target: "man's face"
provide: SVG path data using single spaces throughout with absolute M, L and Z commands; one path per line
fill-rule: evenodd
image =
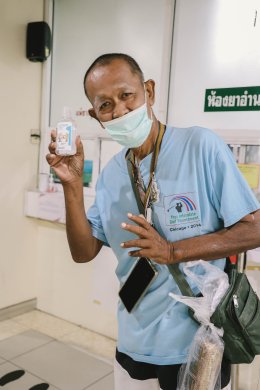
M 120 117 L 141 106 L 145 102 L 144 85 L 141 81 L 138 75 L 132 72 L 130 66 L 123 60 L 113 60 L 110 64 L 94 68 L 88 76 L 86 82 L 86 86 L 90 100 L 93 106 L 94 112 L 90 113 L 91 115 L 96 117 L 99 121 L 104 122 Z

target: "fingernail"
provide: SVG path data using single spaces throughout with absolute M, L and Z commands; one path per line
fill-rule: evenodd
M 128 213 L 127 215 L 128 217 L 132 217 L 132 213 Z
M 121 243 L 120 246 L 123 247 L 124 247 L 124 243 Z
M 121 226 L 123 228 L 127 227 L 126 226 L 126 223 L 122 223 Z

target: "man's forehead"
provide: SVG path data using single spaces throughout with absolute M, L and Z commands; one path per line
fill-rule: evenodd
M 120 59 L 116 59 L 106 64 L 97 64 L 92 70 L 89 74 L 88 79 L 92 81 L 96 82 L 100 79 L 105 77 L 109 78 L 116 78 L 116 76 L 124 78 L 135 78 L 139 76 L 132 70 L 130 65 L 124 60 Z
M 96 99 L 97 97 L 102 98 L 110 93 L 112 89 L 122 90 L 126 88 L 136 87 L 142 84 L 139 75 L 133 72 L 129 65 L 125 61 L 119 60 L 115 60 L 108 64 L 96 66 L 89 74 L 86 81 L 86 85 L 88 92 L 91 97 Z

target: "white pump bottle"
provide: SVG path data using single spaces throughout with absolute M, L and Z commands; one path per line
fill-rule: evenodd
M 75 142 L 76 138 L 76 124 L 72 117 L 71 111 L 71 107 L 64 107 L 63 112 L 62 120 L 58 122 L 57 126 L 56 149 L 56 155 L 67 156 L 74 155 L 76 152 L 76 146 Z

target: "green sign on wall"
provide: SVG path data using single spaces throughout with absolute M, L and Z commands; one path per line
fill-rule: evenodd
M 226 88 L 210 89 L 206 89 L 204 110 L 205 112 L 216 111 L 251 111 L 260 110 L 260 86 L 256 87 L 246 87 Z

